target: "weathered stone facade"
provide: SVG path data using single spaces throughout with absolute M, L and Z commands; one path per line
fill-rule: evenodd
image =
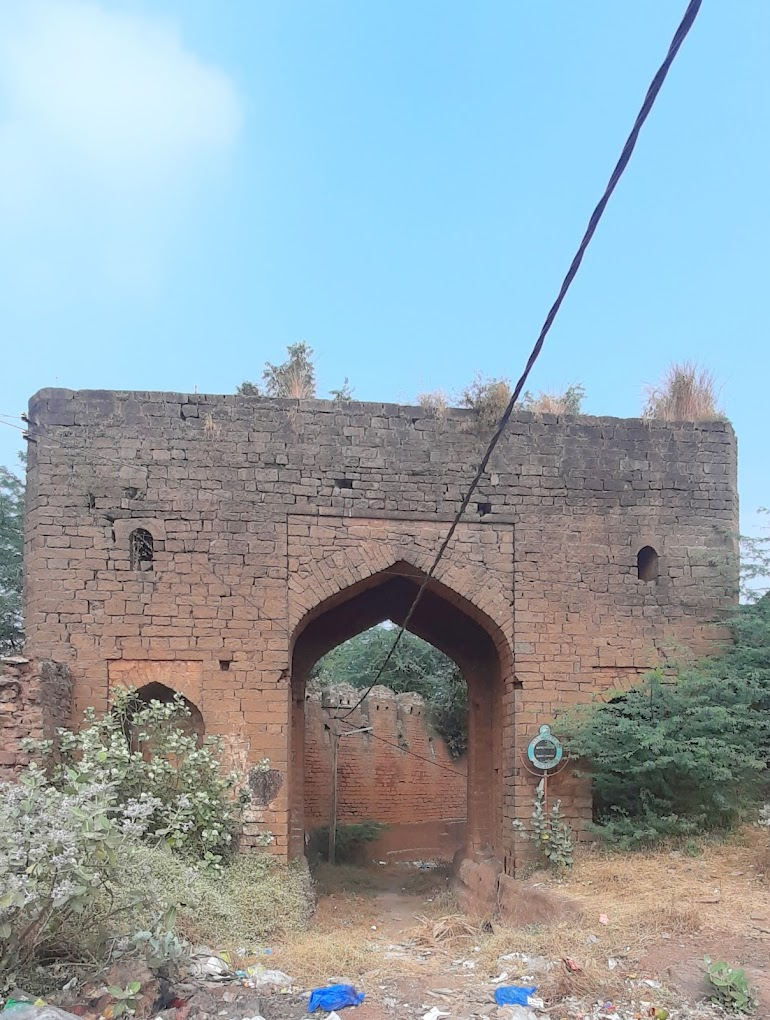
M 272 801 L 253 806 L 246 837 L 268 827 L 280 855 L 302 854 L 304 843 L 303 745 L 305 682 L 315 660 L 332 647 L 384 618 L 403 619 L 479 461 L 487 437 L 479 434 L 473 412 L 451 411 L 440 420 L 415 407 L 158 393 L 43 390 L 30 401 L 26 601 L 29 654 L 66 664 L 74 677 L 75 715 L 88 704 L 104 709 L 116 684 L 159 684 L 180 691 L 200 709 L 208 732 L 222 733 L 235 763 L 244 767 L 268 756 L 277 774 Z M 469 511 L 412 620 L 412 629 L 456 660 L 469 685 L 468 851 L 497 854 L 510 874 L 516 862 L 511 820 L 529 815 L 533 780 L 521 756 L 538 724 L 552 721 L 557 710 L 633 679 L 673 643 L 703 650 L 721 635 L 719 615 L 734 602 L 737 517 L 735 438 L 728 423 L 668 424 L 601 418 L 522 415 L 507 430 Z M 569 815 L 584 819 L 591 809 L 584 792 L 564 781 Z M 655 551 L 651 562 L 636 557 L 645 546 Z
M 27 737 L 45 740 L 54 739 L 56 727 L 69 720 L 72 704 L 73 679 L 66 666 L 48 661 L 34 662 L 22 656 L 10 656 L 0 659 L 0 780 L 13 779 L 28 762 L 22 748 L 22 740 Z

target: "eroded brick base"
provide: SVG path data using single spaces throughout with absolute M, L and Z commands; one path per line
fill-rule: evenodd
M 14 779 L 27 760 L 21 747 L 21 740 L 26 737 L 49 740 L 54 737 L 56 728 L 68 722 L 71 710 L 73 678 L 65 666 L 47 660 L 35 661 L 19 656 L 0 658 L 0 780 Z

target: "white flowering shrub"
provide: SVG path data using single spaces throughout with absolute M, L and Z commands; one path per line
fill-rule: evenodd
M 132 691 L 120 692 L 111 711 L 99 716 L 91 709 L 85 712 L 83 725 L 77 732 L 60 728 L 55 741 L 25 741 L 25 749 L 56 789 L 69 794 L 84 783 L 100 784 L 112 790 L 122 810 L 120 823 L 123 833 L 158 842 L 218 870 L 233 850 L 241 811 L 249 796 L 246 791 L 233 795 L 238 779 L 237 773 L 224 774 L 220 763 L 221 743 L 215 736 L 200 740 L 185 724 L 191 713 L 181 696 L 168 703 L 140 701 Z
M 73 915 L 82 913 L 105 891 L 109 893 L 119 869 L 119 856 L 124 845 L 134 837 L 128 832 L 139 832 L 152 807 L 149 800 L 125 805 L 126 816 L 117 806 L 114 789 L 101 782 L 74 783 L 66 794 L 49 785 L 41 771 L 33 766 L 15 783 L 0 783 L 0 981 L 12 980 L 41 950 Z

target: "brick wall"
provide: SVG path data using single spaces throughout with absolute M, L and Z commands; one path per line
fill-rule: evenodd
M 338 739 L 337 814 L 340 823 L 372 819 L 390 826 L 383 839 L 370 848 L 374 857 L 409 852 L 418 857 L 442 856 L 451 858 L 462 840 L 467 809 L 467 765 L 464 758 L 453 759 L 441 738 L 430 727 L 423 698 L 413 693 L 397 694 L 382 686 L 375 687 L 359 708 L 343 720 L 340 730 L 370 730 Z M 304 806 L 305 824 L 310 829 L 329 825 L 332 791 L 332 756 L 330 726 L 335 725 L 335 719 L 357 702 L 362 693 L 344 684 L 309 694 L 304 705 L 306 717 Z
M 0 780 L 12 780 L 27 761 L 19 743 L 25 736 L 40 739 L 53 739 L 56 727 L 68 720 L 70 714 L 73 680 L 66 667 L 49 661 L 34 662 L 19 655 L 0 659 Z
M 270 827 L 276 853 L 302 852 L 304 685 L 311 657 L 387 615 L 395 620 L 426 569 L 485 448 L 471 411 L 451 411 L 440 421 L 415 407 L 159 393 L 42 390 L 31 401 L 26 562 L 26 615 L 30 655 L 64 662 L 73 674 L 75 707 L 106 707 L 115 685 L 144 676 L 182 690 L 201 710 L 207 731 L 223 734 L 232 762 L 244 768 L 267 755 L 280 778 L 273 800 L 253 806 L 247 833 Z M 603 418 L 522 415 L 507 429 L 467 516 L 438 571 L 415 628 L 458 661 L 471 691 L 468 840 L 514 863 L 510 820 L 529 815 L 533 779 L 522 768 L 521 751 L 541 722 L 552 722 L 559 709 L 634 678 L 675 643 L 704 651 L 724 633 L 715 621 L 735 601 L 736 441 L 728 423 L 670 424 Z M 129 560 L 130 533 L 144 527 L 154 538 L 154 562 L 141 570 Z M 637 577 L 636 553 L 648 544 L 660 553 L 658 578 L 644 582 Z M 586 796 L 575 793 L 568 810 L 585 819 Z

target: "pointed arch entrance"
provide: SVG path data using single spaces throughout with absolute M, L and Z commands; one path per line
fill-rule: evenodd
M 437 580 L 430 580 L 409 624 L 409 629 L 456 661 L 468 688 L 468 815 L 465 854 L 469 856 L 501 854 L 503 846 L 502 704 L 503 678 L 510 673 L 510 649 L 499 627 L 470 601 Z M 400 560 L 322 600 L 302 617 L 292 637 L 291 660 L 292 718 L 291 722 L 289 788 L 290 828 L 289 849 L 292 857 L 302 856 L 305 844 L 304 792 L 304 768 L 305 688 L 313 666 L 328 651 L 371 627 L 388 619 L 402 624 L 426 575 L 406 560 Z

